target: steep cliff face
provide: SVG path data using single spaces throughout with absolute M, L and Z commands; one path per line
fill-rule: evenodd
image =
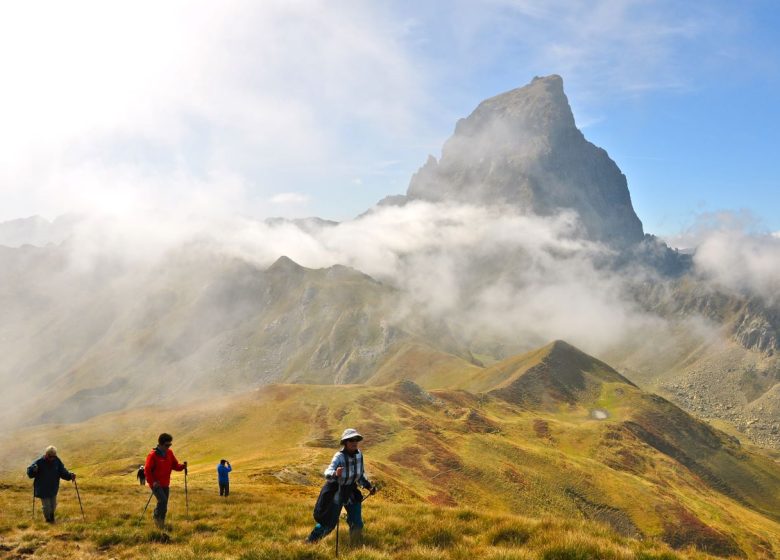
M 644 239 L 642 225 L 632 206 L 626 178 L 604 150 L 587 141 L 577 128 L 559 75 L 535 79 L 528 85 L 485 100 L 466 118 L 458 121 L 454 134 L 444 145 L 440 162 L 432 157 L 411 179 L 407 195 L 409 200 L 450 201 L 484 204 L 504 204 L 544 216 L 567 210 L 579 214 L 584 236 L 620 248 L 636 244 Z

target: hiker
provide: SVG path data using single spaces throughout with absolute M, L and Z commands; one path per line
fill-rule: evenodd
M 137 474 L 137 478 L 141 486 L 144 486 L 146 481 L 145 476 L 144 467 L 142 464 L 138 469 Z
M 27 476 L 34 479 L 34 496 L 40 498 L 45 519 L 47 523 L 54 523 L 60 479 L 68 481 L 75 481 L 77 475 L 68 471 L 57 455 L 57 449 L 53 446 L 48 446 L 45 450 L 43 455 L 30 465 L 27 469 Z
M 229 494 L 229 474 L 232 470 L 230 462 L 225 459 L 221 459 L 220 463 L 217 467 L 220 496 L 225 496 L 226 498 Z
M 157 502 L 153 515 L 157 527 L 163 530 L 166 515 L 170 490 L 170 478 L 172 470 L 182 471 L 187 469 L 187 461 L 179 463 L 170 448 L 172 444 L 173 437 L 167 433 L 161 433 L 158 438 L 158 445 L 152 449 L 146 459 L 144 470 L 147 483 L 152 490 Z
M 315 507 L 315 519 L 317 523 L 307 539 L 308 542 L 316 542 L 332 531 L 336 527 L 343 505 L 346 509 L 351 541 L 357 542 L 361 539 L 363 526 L 361 507 L 363 495 L 357 486 L 359 485 L 369 490 L 372 495 L 376 492 L 376 487 L 365 478 L 362 454 L 358 448 L 358 444 L 363 438 L 355 429 L 349 428 L 343 432 L 340 442 L 343 447 L 333 457 L 332 461 L 324 473 L 327 482 L 322 491 Z

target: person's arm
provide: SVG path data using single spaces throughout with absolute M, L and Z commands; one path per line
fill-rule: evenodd
M 229 462 L 228 464 L 227 462 L 226 471 L 228 473 L 232 472 L 232 467 Z
M 337 452 L 334 456 L 330 464 L 324 472 L 324 475 L 327 480 L 331 481 L 335 480 L 339 478 L 343 469 L 343 455 L 341 452 Z
M 75 480 L 76 476 L 75 474 L 68 471 L 65 467 L 62 461 L 58 459 L 58 463 L 57 467 L 58 469 L 58 473 L 61 479 L 68 481 Z
M 358 480 L 358 484 L 364 488 L 372 491 L 372 494 L 374 491 L 374 487 L 372 483 L 366 478 L 365 473 L 365 467 L 364 467 L 362 454 L 361 453 L 360 461 L 363 472 Z
M 184 463 L 179 463 L 179 462 L 171 450 L 172 466 L 173 470 L 180 471 L 186 470 L 185 469 L 187 465 L 187 464 L 186 460 Z

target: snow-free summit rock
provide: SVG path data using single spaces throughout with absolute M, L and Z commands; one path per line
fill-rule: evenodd
M 625 177 L 606 151 L 590 143 L 577 128 L 559 75 L 533 79 L 530 84 L 483 101 L 468 117 L 458 122 L 453 135 L 444 145 L 440 162 L 433 157 L 411 178 L 406 200 L 453 201 L 480 204 L 509 204 L 523 211 L 545 216 L 572 209 L 579 215 L 585 237 L 617 247 L 626 247 L 641 241 L 644 235 L 642 225 L 633 208 Z

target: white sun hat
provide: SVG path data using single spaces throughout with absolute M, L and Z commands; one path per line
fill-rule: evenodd
M 363 436 L 358 433 L 354 428 L 348 428 L 343 431 L 340 442 L 343 443 L 347 440 L 354 438 L 358 438 L 358 441 L 362 440 Z

